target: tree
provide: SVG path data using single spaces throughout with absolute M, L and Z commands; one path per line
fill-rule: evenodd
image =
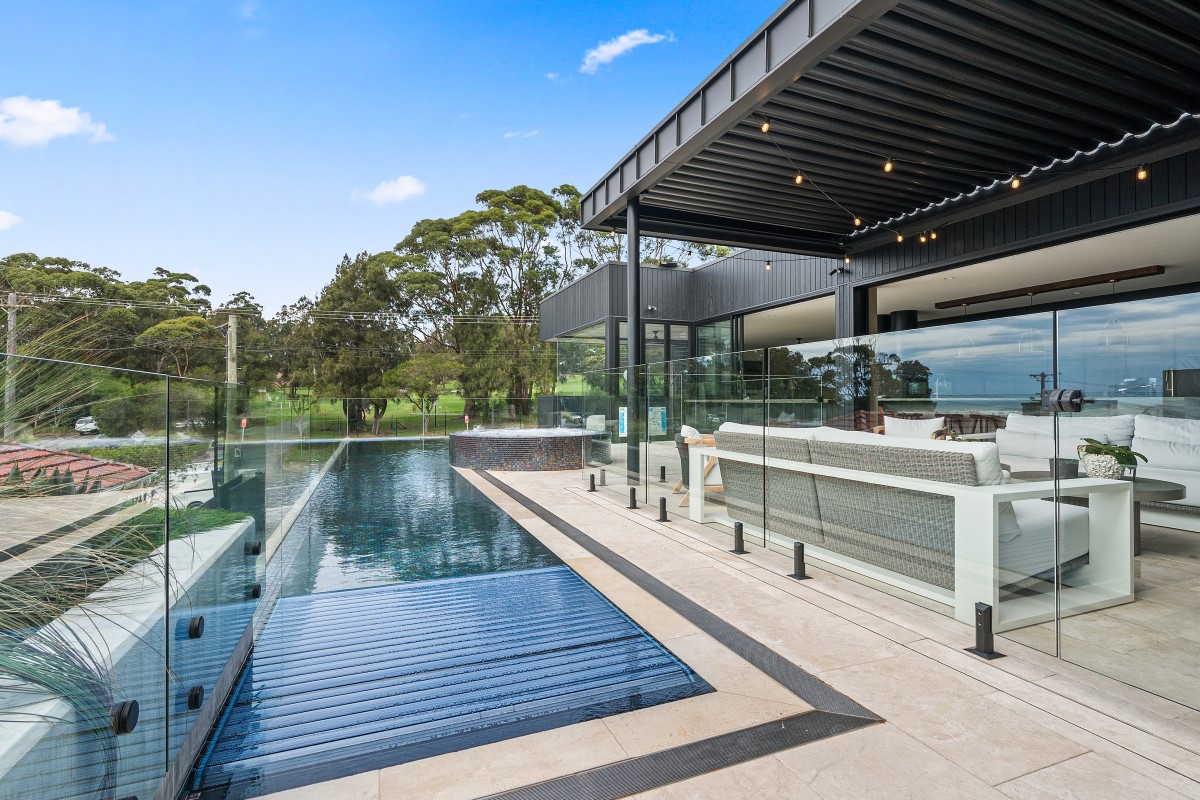
M 461 370 L 460 361 L 455 354 L 447 352 L 435 353 L 418 353 L 398 367 L 388 371 L 384 377 L 384 385 L 392 390 L 396 396 L 403 396 L 417 406 L 422 418 L 422 434 L 428 433 L 428 414 L 440 395 L 446 391 L 448 384 L 459 377 Z
M 333 279 L 324 289 L 309 313 L 315 388 L 331 398 L 342 398 L 344 412 L 352 431 L 359 428 L 369 408 L 373 411 L 372 433 L 378 435 L 380 422 L 387 408 L 389 395 L 383 390 L 383 374 L 411 354 L 413 337 L 407 318 L 410 307 L 398 290 L 392 274 L 398 264 L 396 254 L 390 252 L 373 255 L 364 252 L 353 258 L 344 256 Z
M 563 184 L 551 191 L 563 206 L 563 219 L 560 225 L 558 238 L 565 263 L 577 271 L 589 271 L 609 261 L 625 261 L 627 238 L 624 233 L 613 231 L 599 231 L 584 229 L 581 223 L 582 212 L 581 207 L 582 193 L 573 185 Z M 650 237 L 641 237 L 641 261 L 647 265 L 671 261 L 687 266 L 729 254 L 733 250 L 725 246 Z
M 202 363 L 213 364 L 213 348 L 220 348 L 222 341 L 221 334 L 209 321 L 199 316 L 184 316 L 164 320 L 144 331 L 135 338 L 134 344 L 160 354 L 155 371 L 162 372 L 164 366 L 170 364 L 174 366 L 176 376 L 187 377 L 195 366 Z

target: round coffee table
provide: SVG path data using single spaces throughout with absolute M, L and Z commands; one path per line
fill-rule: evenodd
M 1186 487 L 1181 484 L 1153 478 L 1136 477 L 1132 480 L 1133 488 L 1134 527 L 1134 555 L 1141 554 L 1141 502 L 1159 502 L 1186 499 Z M 1018 480 L 1051 480 L 1052 474 L 1048 471 L 1020 471 L 1011 473 L 1011 477 Z M 1061 497 L 1062 502 L 1073 505 L 1087 506 L 1087 497 Z

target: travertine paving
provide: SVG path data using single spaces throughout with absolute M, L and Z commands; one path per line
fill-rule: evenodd
M 883 722 L 641 794 L 642 798 L 931 798 L 1165 798 L 1200 797 L 1200 713 L 1082 669 L 1007 639 L 997 645 L 1008 657 L 986 663 L 963 652 L 972 632 L 953 620 L 813 567 L 813 581 L 791 581 L 789 559 L 752 546 L 745 557 L 727 553 L 728 539 L 704 527 L 681 521 L 657 523 L 654 509 L 628 510 L 614 493 L 585 493 L 576 473 L 496 473 L 503 481 L 615 552 L 884 718 Z M 600 590 L 719 688 L 711 706 L 668 704 L 671 714 L 651 720 L 622 715 L 276 795 L 274 800 L 389 800 L 402 797 L 475 798 L 742 726 L 804 704 L 490 484 L 471 476 L 475 483 Z

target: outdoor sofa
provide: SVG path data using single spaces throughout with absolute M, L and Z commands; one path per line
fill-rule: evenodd
M 694 482 L 705 457 L 718 457 L 725 487 L 725 514 L 710 521 L 743 523 L 748 530 L 767 531 L 774 542 L 802 541 L 812 557 L 954 607 L 955 617 L 970 623 L 977 601 L 990 604 L 1001 628 L 1050 617 L 1046 591 L 1055 568 L 1054 516 L 1060 514 L 1059 563 L 1076 585 L 1090 587 L 1086 595 L 1069 600 L 1083 610 L 1132 600 L 1132 507 L 1128 483 L 1090 479 L 1060 482 L 1064 493 L 1089 496 L 1091 509 L 1045 502 L 1055 494 L 1052 481 L 1008 483 L 994 443 L 899 438 L 830 428 L 770 428 L 726 423 L 715 434 L 715 448 L 691 447 L 688 454 Z M 693 520 L 708 521 L 703 500 L 689 508 Z M 1012 601 L 1007 617 L 1000 613 L 1001 598 Z
M 1147 457 L 1147 462 L 1139 462 L 1136 475 L 1181 484 L 1186 488 L 1186 497 L 1179 500 L 1143 504 L 1145 511 L 1168 512 L 1159 517 L 1144 516 L 1145 521 L 1200 531 L 1200 421 L 1140 414 L 1104 416 L 1059 416 L 1059 458 L 1077 458 L 1077 448 L 1087 437 L 1109 444 L 1128 446 Z M 1010 414 L 995 435 L 1001 461 L 1015 471 L 1049 471 L 1049 458 L 1054 456 L 1053 417 Z

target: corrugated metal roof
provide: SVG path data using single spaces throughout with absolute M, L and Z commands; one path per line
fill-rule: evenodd
M 285 598 L 279 601 L 264 630 L 235 697 L 200 768 L 200 787 L 216 796 L 249 796 L 289 786 L 289 771 L 304 771 L 303 783 L 418 758 L 711 691 L 711 687 L 632 622 L 566 566 L 544 568 Z M 325 776 L 313 765 L 331 764 Z

